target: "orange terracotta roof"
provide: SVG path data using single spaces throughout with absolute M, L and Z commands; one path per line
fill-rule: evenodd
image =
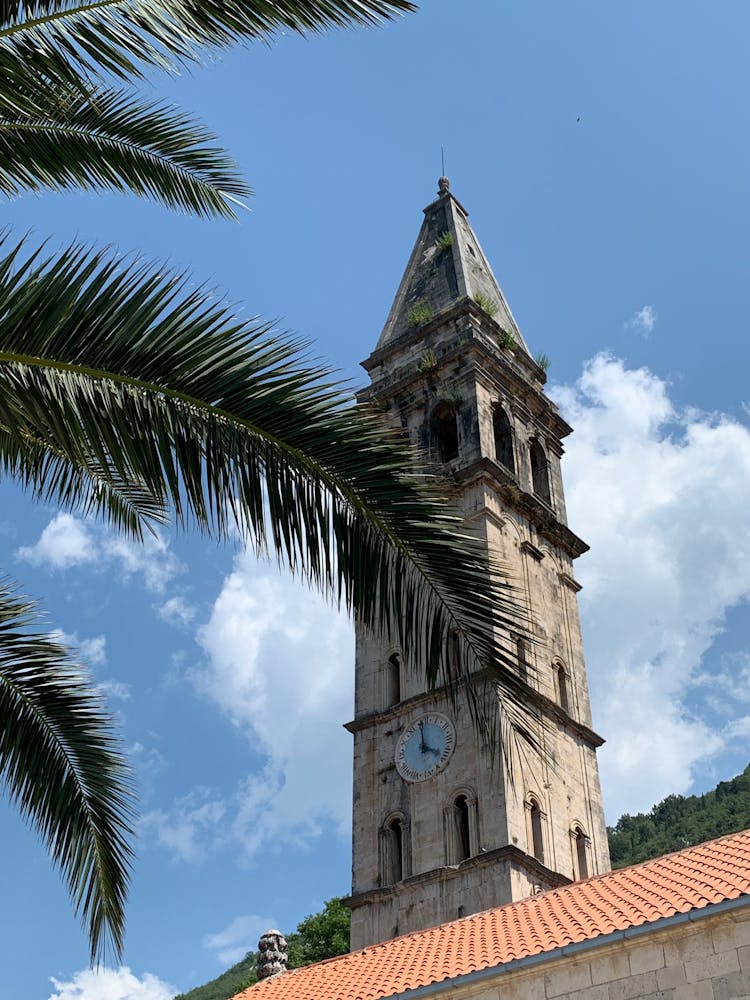
M 403 936 L 260 982 L 237 996 L 245 1000 L 375 1000 L 545 952 L 732 899 L 750 892 L 750 829 L 654 860 L 576 883 L 531 898 Z

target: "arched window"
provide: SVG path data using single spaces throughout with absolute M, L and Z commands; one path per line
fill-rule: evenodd
M 465 795 L 459 795 L 454 802 L 454 835 L 455 859 L 457 864 L 471 856 L 471 840 L 470 805 Z
M 457 411 L 446 403 L 441 403 L 436 408 L 432 416 L 431 425 L 434 445 L 441 462 L 447 462 L 457 458 L 459 453 L 458 438 Z
M 577 864 L 578 878 L 583 880 L 589 877 L 587 854 L 587 838 L 583 830 L 578 826 L 573 829 L 573 837 Z
M 543 449 L 538 441 L 535 439 L 530 442 L 529 449 L 532 478 L 532 486 L 534 494 L 540 499 L 549 505 L 551 501 L 547 459 Z
M 403 876 L 403 827 L 400 819 L 396 818 L 391 821 L 389 828 L 392 843 L 391 860 L 391 882 L 394 883 L 402 880 Z
M 391 816 L 385 823 L 380 831 L 380 877 L 382 885 L 394 885 L 406 876 L 407 825 L 402 816 Z
M 538 802 L 532 797 L 528 802 L 530 834 L 531 840 L 531 850 L 534 857 L 544 864 L 545 859 L 543 833 L 542 813 Z
M 556 677 L 558 693 L 558 698 L 560 706 L 567 714 L 570 714 L 570 705 L 568 687 L 568 679 L 564 668 L 560 663 L 556 667 Z
M 477 854 L 479 850 L 477 801 L 473 791 L 467 787 L 454 792 L 444 809 L 445 856 L 447 865 L 457 865 Z
M 513 447 L 513 433 L 506 411 L 499 404 L 493 408 L 493 429 L 496 460 L 507 469 L 515 475 L 515 467 Z
M 386 667 L 386 708 L 390 707 L 399 703 L 401 699 L 401 665 L 400 658 L 398 653 L 393 653 L 389 658 Z

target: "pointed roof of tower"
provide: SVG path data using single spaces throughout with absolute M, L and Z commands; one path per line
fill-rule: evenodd
M 469 298 L 475 301 L 529 353 L 523 337 L 468 219 L 468 213 L 451 192 L 448 178 L 440 177 L 438 198 L 424 209 L 424 220 L 376 349 L 388 348 L 395 341 L 413 330 L 416 325 L 452 306 L 461 298 Z

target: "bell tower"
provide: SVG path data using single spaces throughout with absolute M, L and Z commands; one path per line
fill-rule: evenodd
M 519 899 L 574 880 L 610 870 L 596 753 L 603 741 L 592 729 L 573 563 L 588 547 L 567 526 L 561 470 L 562 439 L 572 431 L 544 392 L 545 370 L 533 359 L 462 207 L 441 177 L 438 198 L 425 208 L 423 224 L 377 346 L 364 364 L 372 383 L 361 395 L 417 446 L 429 470 L 445 478 L 459 512 L 508 568 L 524 606 L 534 641 L 517 634 L 505 637 L 533 697 L 532 711 L 545 754 L 523 750 L 512 773 L 477 736 L 464 694 L 452 699 L 444 688 L 429 689 L 399 651 L 356 625 L 355 719 L 347 725 L 354 738 L 353 870 L 351 898 L 353 949 Z

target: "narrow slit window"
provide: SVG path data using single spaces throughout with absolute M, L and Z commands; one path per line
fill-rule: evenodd
M 568 687 L 568 679 L 564 667 L 561 665 L 557 667 L 557 681 L 559 701 L 560 707 L 568 714 L 570 714 L 570 705 Z
M 515 466 L 513 444 L 513 434 L 509 419 L 504 409 L 500 406 L 496 406 L 493 411 L 493 430 L 496 461 L 515 475 Z
M 389 657 L 386 669 L 386 707 L 390 707 L 398 704 L 401 700 L 401 661 L 398 653 L 394 653 Z
M 389 877 L 390 884 L 395 884 L 403 879 L 403 826 L 400 819 L 396 818 L 390 822 L 388 827 L 389 841 Z
M 584 833 L 580 828 L 576 828 L 575 835 L 575 844 L 579 879 L 583 880 L 589 877 L 586 843 L 586 837 Z
M 538 441 L 532 440 L 529 447 L 532 478 L 532 487 L 535 495 L 549 505 L 551 501 L 547 458 L 544 451 Z
M 543 864 L 545 860 L 542 825 L 542 814 L 539 805 L 535 800 L 531 800 L 529 808 L 532 846 L 532 855 Z
M 516 648 L 519 674 L 524 678 L 526 678 L 528 667 L 528 656 L 526 643 L 524 639 L 518 638 L 516 641 Z
M 455 839 L 455 858 L 457 864 L 471 856 L 471 845 L 469 803 L 465 795 L 461 795 L 456 798 L 454 805 Z

